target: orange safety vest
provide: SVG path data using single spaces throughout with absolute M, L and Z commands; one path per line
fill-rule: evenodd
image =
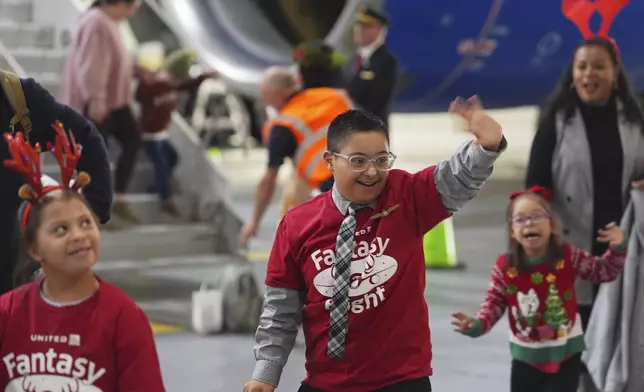
M 323 160 L 323 153 L 326 148 L 328 127 L 334 118 L 353 107 L 347 93 L 343 89 L 325 88 L 310 88 L 302 91 L 293 96 L 280 111 L 278 116 L 266 122 L 263 127 L 263 139 L 267 142 L 269 133 L 273 126 L 280 125 L 289 129 L 294 136 L 298 146 L 293 159 L 298 174 L 314 188 L 318 188 L 322 183 L 330 178 L 332 174 L 326 166 Z

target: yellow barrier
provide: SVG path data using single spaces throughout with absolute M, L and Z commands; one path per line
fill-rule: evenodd
M 157 322 L 150 322 L 151 327 L 154 334 L 163 334 L 176 333 L 185 331 L 184 328 L 178 326 Z
M 423 242 L 423 246 L 426 268 L 435 269 L 460 269 L 465 268 L 465 264 L 458 261 L 457 256 L 452 218 L 448 218 L 424 235 Z

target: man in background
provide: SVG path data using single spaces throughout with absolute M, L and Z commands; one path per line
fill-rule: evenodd
M 265 133 L 264 138 L 267 144 L 269 157 L 267 170 L 257 187 L 253 216 L 241 231 L 240 238 L 241 245 L 245 247 L 251 237 L 255 235 L 262 217 L 272 198 L 277 184 L 278 171 L 286 159 L 290 158 L 293 162 L 298 180 L 294 189 L 288 190 L 292 196 L 285 209 L 291 208 L 309 199 L 311 193 L 306 190 L 318 189 L 323 192 L 333 188 L 333 177 L 322 158 L 326 145 L 326 137 L 327 127 L 336 116 L 352 108 L 347 92 L 342 87 L 345 62 L 344 56 L 323 41 L 306 42 L 299 46 L 294 53 L 294 60 L 298 67 L 299 82 L 285 67 L 272 67 L 267 70 L 260 86 L 260 95 L 265 106 L 273 109 L 280 113 L 264 126 Z
M 384 13 L 368 7 L 363 7 L 359 9 L 354 27 L 354 41 L 357 47 L 357 51 L 348 65 L 348 73 L 349 77 L 348 90 L 351 98 L 361 108 L 371 112 L 379 117 L 388 125 L 391 104 L 394 96 L 399 69 L 398 61 L 385 45 L 385 41 L 389 19 Z

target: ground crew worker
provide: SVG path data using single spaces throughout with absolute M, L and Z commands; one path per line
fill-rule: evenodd
M 274 67 L 268 69 L 260 86 L 260 94 L 265 105 L 278 111 L 279 115 L 270 120 L 269 126 L 265 126 L 269 157 L 268 169 L 258 185 L 254 213 L 250 220 L 241 231 L 240 238 L 243 247 L 256 232 L 262 217 L 274 194 L 279 169 L 287 157 L 292 158 L 298 178 L 307 183 L 310 189 L 329 190 L 333 184 L 333 176 L 323 161 L 322 155 L 326 147 L 326 137 L 327 127 L 335 117 L 351 108 L 351 103 L 347 93 L 342 89 L 343 81 L 344 56 L 324 42 L 309 42 L 299 46 L 294 53 L 294 59 L 298 66 L 301 88 L 286 68 Z
M 262 129 L 262 141 L 264 145 L 268 144 L 271 128 L 275 125 L 271 120 L 279 115 L 279 111 L 275 110 L 273 106 L 282 107 L 285 101 L 301 89 L 300 84 L 295 73 L 289 67 L 283 66 L 273 66 L 266 70 L 264 77 L 264 83 L 262 83 L 263 99 L 268 105 L 266 109 L 268 120 L 264 122 Z M 280 203 L 280 212 L 279 219 L 281 219 L 287 211 L 310 198 L 313 190 L 307 181 L 300 177 L 293 159 L 289 159 L 293 165 L 293 171 L 290 177 L 284 185 L 282 191 L 282 195 Z M 288 145 L 283 142 L 277 143 L 278 146 L 287 145 L 291 151 L 292 147 L 296 143 L 290 131 L 286 132 L 282 131 L 287 137 Z M 281 149 L 272 148 L 273 163 L 278 158 L 283 156 Z M 278 132 L 273 135 L 281 136 Z M 275 137 L 273 140 L 275 145 Z
M 358 48 L 356 53 L 349 62 L 347 71 L 349 78 L 348 90 L 351 98 L 360 108 L 371 112 L 379 117 L 388 125 L 391 104 L 394 96 L 399 70 L 399 65 L 397 60 L 384 43 L 386 36 L 386 29 L 389 24 L 388 17 L 383 13 L 369 7 L 361 7 L 358 12 L 356 23 L 354 27 L 354 41 Z

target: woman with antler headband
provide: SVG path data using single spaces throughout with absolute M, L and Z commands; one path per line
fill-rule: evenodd
M 0 369 L 0 391 L 38 391 L 165 392 L 155 345 L 149 322 L 141 309 L 122 291 L 94 274 L 93 269 L 100 255 L 100 234 L 97 220 L 80 190 L 90 183 L 90 175 L 81 171 L 73 181 L 73 174 L 82 153 L 73 137 L 68 138 L 61 123 L 55 123 L 54 130 L 56 135 L 54 143 L 48 143 L 49 150 L 55 157 L 61 169 L 61 184 L 44 186 L 41 174 L 39 145 L 31 146 L 22 133 L 4 135 L 13 159 L 5 161 L 4 166 L 23 175 L 28 183 L 20 188 L 20 197 L 27 203 L 21 211 L 19 223 L 23 248 L 22 255 L 26 261 L 38 263 L 44 271 L 44 278 L 23 285 L 0 297 L 0 352 L 4 365 Z M 47 361 L 39 360 L 47 356 Z
M 527 186 L 540 185 L 550 189 L 554 195 L 553 206 L 562 223 L 564 240 L 597 256 L 606 252 L 606 245 L 596 240 L 595 232 L 610 222 L 619 222 L 630 198 L 630 188 L 644 188 L 644 115 L 633 93 L 619 57 L 619 50 L 611 38 L 595 37 L 582 42 L 576 49 L 570 66 L 565 70 L 552 98 L 541 112 L 538 129 L 533 142 L 526 182 Z M 579 279 L 577 283 L 578 300 L 585 330 L 587 326 L 598 287 Z

